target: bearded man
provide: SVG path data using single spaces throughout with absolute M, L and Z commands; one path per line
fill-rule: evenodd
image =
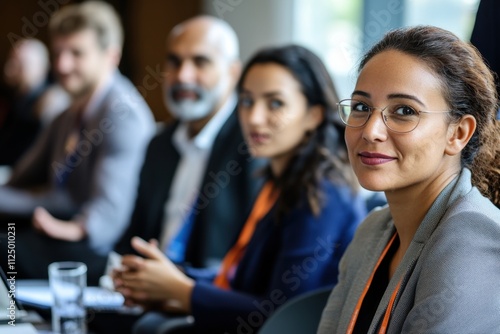
M 236 113 L 237 99 L 235 88 L 241 69 L 237 36 L 234 31 L 225 21 L 209 16 L 197 16 L 175 26 L 167 37 L 163 84 L 164 98 L 167 108 L 177 121 L 168 126 L 151 141 L 142 171 L 138 196 L 129 228 L 115 249 L 119 254 L 134 253 L 129 242 L 134 235 L 147 239 L 159 239 L 159 245 L 169 258 L 193 276 L 210 275 L 216 271 L 220 261 L 236 240 L 260 185 L 253 175 L 255 170 L 262 162 L 251 159 L 243 139 Z

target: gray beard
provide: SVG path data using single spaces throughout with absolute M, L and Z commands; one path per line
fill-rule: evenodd
M 212 112 L 222 96 L 224 86 L 222 83 L 210 90 L 206 90 L 197 86 L 189 85 L 179 85 L 169 88 L 164 91 L 164 99 L 169 110 L 174 117 L 182 121 L 192 121 L 202 119 L 208 116 Z M 172 92 L 176 87 L 181 87 L 185 89 L 190 89 L 196 92 L 199 97 L 197 100 L 188 99 L 178 100 L 174 100 Z

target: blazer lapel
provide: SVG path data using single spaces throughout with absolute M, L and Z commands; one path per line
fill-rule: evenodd
M 457 199 L 460 194 L 456 194 L 452 191 L 460 178 L 457 178 L 449 184 L 448 184 L 435 201 L 427 213 L 416 232 L 410 245 L 396 271 L 391 279 L 378 307 L 374 317 L 374 321 L 370 329 L 370 333 L 375 333 L 379 323 L 381 323 L 384 316 L 392 294 L 397 287 L 397 285 L 401 282 L 397 296 L 392 309 L 396 309 L 400 297 L 413 273 L 415 266 L 427 242 L 431 237 L 434 231 L 437 227 L 441 219 L 449 205 L 448 203 Z M 388 333 L 393 332 L 389 325 Z M 399 328 L 392 328 L 396 330 L 395 333 L 399 332 Z
M 343 319 L 339 322 L 346 324 L 347 327 L 353 315 L 358 301 L 361 297 L 365 287 L 380 256 L 395 232 L 395 228 L 388 208 L 385 208 L 377 212 L 375 212 L 362 224 L 374 224 L 381 221 L 386 222 L 381 228 L 373 232 L 367 240 L 365 241 L 371 243 L 366 249 L 371 250 L 365 254 L 364 260 L 356 267 L 359 268 L 354 277 L 349 294 L 346 298 L 348 300 L 352 300 L 352 304 L 348 305 L 345 305 L 341 316 Z

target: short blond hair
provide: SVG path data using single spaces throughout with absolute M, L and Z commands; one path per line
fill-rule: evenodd
M 121 49 L 123 45 L 123 28 L 119 16 L 115 10 L 111 5 L 101 1 L 88 1 L 78 4 L 74 4 L 63 7 L 52 16 L 49 25 L 49 32 L 51 37 L 59 35 L 68 35 L 82 30 L 89 29 L 95 31 L 98 43 L 101 48 L 105 50 L 112 46 Z

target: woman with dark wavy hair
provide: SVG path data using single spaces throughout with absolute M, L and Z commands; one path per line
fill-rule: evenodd
M 310 51 L 300 46 L 293 45 L 266 49 L 257 53 L 244 68 L 238 87 L 239 98 L 238 113 L 244 136 L 252 155 L 269 159 L 269 165 L 264 174 L 266 182 L 257 199 L 237 242 L 224 258 L 220 271 L 212 283 L 195 281 L 180 272 L 152 245 L 137 239 L 132 240 L 135 249 L 150 259 L 146 260 L 133 256 L 124 257 L 123 264 L 132 270 L 116 275 L 115 281 L 129 303 L 148 305 L 152 302 L 161 302 L 161 311 L 171 310 L 165 302 L 177 301 L 177 311 L 194 315 L 194 329 L 201 333 L 246 332 L 256 331 L 274 310 L 291 298 L 306 292 L 326 286 L 332 286 L 337 282 L 338 264 L 358 225 L 366 213 L 364 201 L 356 193 L 357 183 L 349 165 L 343 136 L 344 126 L 335 111 L 337 99 L 332 80 L 320 59 Z M 143 318 L 137 326 L 146 332 L 149 324 L 159 320 L 164 322 L 166 316 L 157 313 Z
M 496 206 L 500 205 L 500 127 L 495 118 L 498 100 L 492 74 L 475 48 L 445 30 L 427 25 L 391 31 L 365 55 L 361 62 L 356 87 L 350 98 L 339 103 L 339 114 L 347 126 L 345 135 L 351 163 L 361 185 L 367 189 L 385 192 L 389 206 L 371 213 L 358 230 L 341 263 L 339 282 L 333 291 L 322 316 L 319 333 L 500 333 L 500 211 Z

